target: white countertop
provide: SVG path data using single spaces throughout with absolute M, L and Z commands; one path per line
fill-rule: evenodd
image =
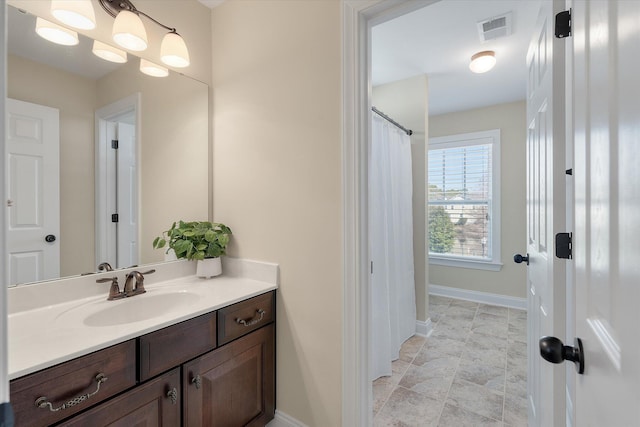
M 19 287 L 9 290 L 10 313 L 8 317 L 8 362 L 9 380 L 14 379 L 124 341 L 221 308 L 254 296 L 277 289 L 278 265 L 244 260 L 224 260 L 224 275 L 211 279 L 202 279 L 192 275 L 152 282 L 150 274 L 145 280 L 145 294 L 113 301 L 107 301 L 109 282 L 98 288 L 102 292 L 82 298 L 19 310 L 11 310 L 11 290 L 15 293 L 14 297 L 54 292 L 63 290 L 63 280 L 27 286 L 31 289 Z M 125 273 L 131 269 L 117 272 L 112 272 L 72 279 L 78 282 L 73 286 L 86 286 L 101 277 L 118 276 L 122 290 Z M 103 314 L 98 321 L 91 321 L 96 314 Z M 171 276 L 159 274 L 161 279 Z M 160 265 L 154 268 L 162 269 Z

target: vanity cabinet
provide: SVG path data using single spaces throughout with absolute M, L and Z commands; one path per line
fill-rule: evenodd
M 266 293 L 67 362 L 11 381 L 10 388 L 16 427 L 57 425 L 72 426 L 136 425 L 157 426 L 265 426 L 275 415 L 275 290 Z M 40 408 L 35 404 L 40 399 Z
M 10 399 L 14 411 L 16 427 L 25 426 L 44 426 L 53 424 L 78 412 L 136 385 L 136 344 L 134 339 L 78 358 L 26 376 L 10 382 Z M 36 402 L 40 403 L 40 407 L 36 406 Z
M 74 417 L 70 420 L 62 423 L 63 426 L 85 427 L 90 426 L 180 426 L 181 403 L 180 382 L 180 369 L 176 368 L 166 373 L 108 401 Z
M 183 366 L 184 414 L 184 426 L 194 427 L 263 426 L 273 418 L 275 397 L 274 366 L 274 325 L 270 324 L 231 343 L 191 361 Z

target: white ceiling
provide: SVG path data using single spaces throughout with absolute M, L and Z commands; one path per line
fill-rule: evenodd
M 444 0 L 376 26 L 372 30 L 372 82 L 374 86 L 401 80 L 421 74 L 427 74 L 429 83 L 429 115 L 435 115 L 525 99 L 527 69 L 525 61 L 528 46 L 532 36 L 541 0 Z M 506 13 L 512 11 L 512 35 L 485 42 L 480 41 L 476 23 Z M 473 74 L 468 67 L 471 55 L 481 50 L 495 50 L 497 63 L 494 69 L 484 74 Z

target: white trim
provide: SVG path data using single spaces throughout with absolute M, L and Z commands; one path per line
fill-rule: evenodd
M 429 254 L 429 264 L 436 265 L 473 269 L 492 271 L 500 271 L 503 265 L 503 263 L 487 261 L 483 261 L 468 259 L 462 259 L 447 257 L 440 257 L 434 254 Z
M 368 238 L 367 225 L 367 170 L 370 109 L 370 35 L 372 26 L 424 7 L 437 0 L 414 1 L 404 0 L 342 0 L 342 116 L 343 120 L 342 139 L 343 264 L 342 401 L 342 425 L 351 427 L 368 426 L 372 425 L 373 402 L 372 389 L 369 373 L 370 360 L 369 337 L 370 311 Z
M 9 401 L 8 360 L 7 307 L 7 287 L 5 282 L 0 285 L 0 404 L 4 403 Z M 7 26 L 6 3 L 2 0 L 0 3 L 0 18 L 1 26 L 5 31 L 0 32 L 0 55 L 3 59 L 0 68 L 0 115 L 3 119 L 0 122 L 1 147 L 0 154 L 0 162 L 3 166 L 2 171 L 6 170 L 5 147 L 5 122 L 6 90 L 6 30 Z M 5 212 L 6 214 L 5 201 L 7 200 L 6 193 L 4 172 L 0 176 L 0 190 L 2 205 L 0 212 L 0 271 L 6 271 L 5 267 L 6 261 L 5 257 L 7 244 L 5 236 L 6 225 Z M 4 282 L 4 273 L 0 276 Z
M 430 318 L 429 318 L 425 321 L 416 320 L 416 335 L 422 336 L 425 337 L 429 337 L 433 331 L 433 324 Z
M 306 425 L 293 417 L 276 409 L 274 419 L 267 424 L 267 427 L 307 427 Z
M 131 95 L 121 99 L 99 109 L 95 113 L 95 172 L 95 222 L 96 226 L 95 259 L 96 266 L 108 258 L 107 237 L 107 228 L 111 221 L 107 213 L 107 171 L 105 167 L 108 149 L 106 140 L 106 131 L 107 121 L 117 116 L 130 111 L 134 111 L 136 123 L 135 139 L 136 149 L 136 158 L 139 166 L 141 157 L 142 127 L 142 96 L 139 91 Z M 141 167 L 137 167 L 136 180 L 137 194 L 141 196 Z M 137 224 L 141 224 L 141 217 L 140 200 L 138 200 L 138 206 L 136 210 L 138 215 Z M 141 242 L 141 227 L 138 227 L 137 243 Z
M 425 164 L 427 181 L 428 179 L 428 152 L 433 149 L 438 149 L 485 144 L 491 144 L 491 172 L 492 188 L 490 201 L 491 225 L 490 259 L 484 260 L 467 259 L 463 257 L 429 253 L 430 263 L 447 266 L 494 271 L 500 271 L 502 266 L 501 259 L 501 135 L 500 128 L 490 130 L 430 138 L 427 153 L 427 160 Z M 442 144 L 446 147 L 437 147 Z M 427 197 L 427 207 L 429 202 Z
M 430 284 L 429 287 L 429 294 L 432 295 L 441 296 L 465 300 L 487 304 L 507 307 L 515 309 L 527 310 L 527 300 L 528 299 L 497 294 L 483 292 L 438 285 Z

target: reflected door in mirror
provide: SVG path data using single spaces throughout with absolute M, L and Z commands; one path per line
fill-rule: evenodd
M 31 282 L 59 277 L 60 263 L 59 241 L 55 237 L 60 235 L 59 178 L 59 113 L 57 109 L 7 98 L 7 122 L 8 126 L 6 143 L 7 155 L 7 216 L 8 220 L 7 237 L 8 253 L 6 279 L 9 285 Z

